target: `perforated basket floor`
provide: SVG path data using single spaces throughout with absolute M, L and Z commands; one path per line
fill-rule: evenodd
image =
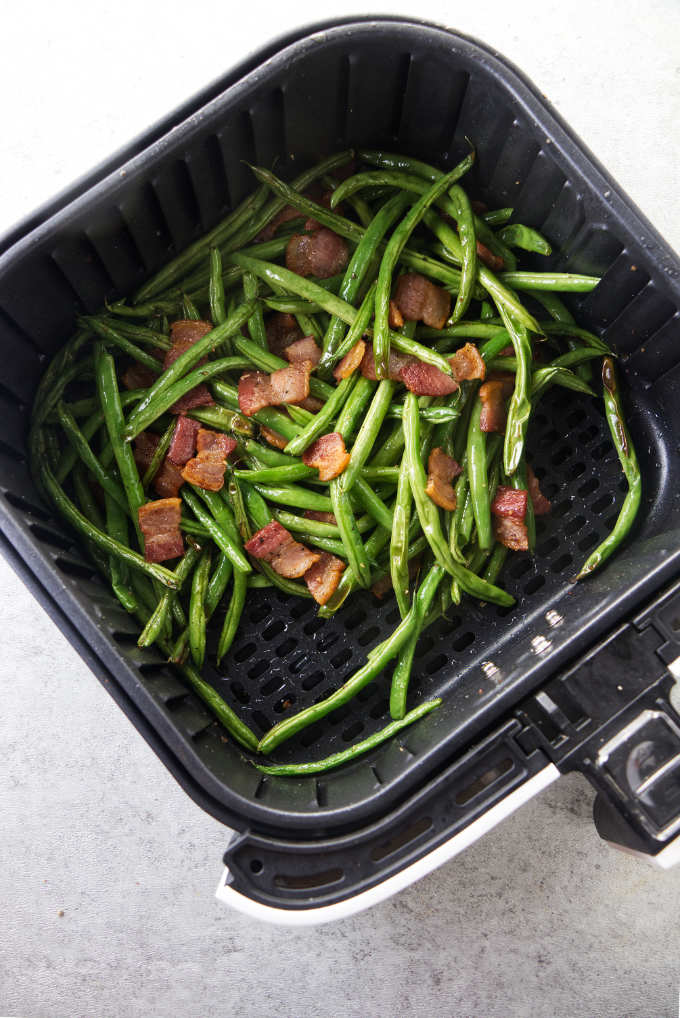
M 0 407 L 4 424 L 0 438 L 1 529 L 35 579 L 37 596 L 49 599 L 86 645 L 95 670 L 118 688 L 153 733 L 157 746 L 225 821 L 293 831 L 344 827 L 384 810 L 452 756 L 561 664 L 610 628 L 678 569 L 678 361 L 680 352 L 678 262 L 672 252 L 517 72 L 478 44 L 430 26 L 392 20 L 340 25 L 293 41 L 235 83 L 231 77 L 202 96 L 200 117 L 189 105 L 161 141 L 140 142 L 121 172 L 104 176 L 0 247 Z M 137 650 L 134 627 L 78 552 L 70 536 L 41 505 L 25 466 L 25 439 L 30 401 L 47 358 L 67 339 L 78 311 L 98 309 L 106 298 L 130 292 L 168 257 L 217 221 L 251 187 L 241 159 L 269 165 L 277 155 L 284 175 L 347 143 L 397 148 L 447 166 L 457 159 L 469 135 L 479 154 L 472 184 L 478 196 L 495 205 L 514 204 L 521 219 L 543 230 L 555 249 L 547 267 L 604 275 L 596 291 L 570 304 L 579 321 L 599 331 L 620 354 L 630 423 L 644 475 L 644 504 L 634 536 L 602 573 L 583 584 L 570 583 L 581 561 L 611 525 L 624 494 L 620 471 L 598 403 L 556 390 L 543 400 L 531 426 L 530 456 L 554 511 L 538 524 L 537 556 L 512 555 L 502 578 L 519 603 L 508 611 L 466 600 L 423 636 L 415 663 L 410 702 L 440 692 L 443 707 L 398 738 L 339 772 L 297 781 L 262 778 L 157 652 Z M 266 590 L 252 592 L 237 641 L 218 675 L 208 667 L 208 679 L 258 732 L 336 688 L 398 619 L 394 603 L 359 594 L 330 622 L 316 619 L 314 607 Z M 350 705 L 280 750 L 278 759 L 320 757 L 382 726 L 385 718 L 388 671 Z

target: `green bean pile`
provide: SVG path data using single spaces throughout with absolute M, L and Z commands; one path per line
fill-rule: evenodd
M 594 396 L 592 360 L 601 360 L 606 418 L 630 489 L 612 532 L 588 558 L 577 578 L 590 574 L 612 554 L 632 526 L 640 500 L 640 472 L 622 411 L 612 353 L 600 338 L 577 325 L 557 294 L 593 290 L 597 277 L 521 270 L 516 261 L 522 250 L 547 255 L 551 247 L 536 230 L 510 221 L 513 209 L 484 210 L 473 204 L 460 182 L 475 162 L 472 151 L 449 173 L 404 156 L 368 150 L 335 154 L 286 184 L 267 169 L 252 167 L 259 186 L 215 228 L 172 260 L 134 295 L 80 319 L 77 332 L 52 360 L 37 391 L 29 439 L 32 469 L 41 492 L 80 536 L 87 552 L 123 607 L 141 626 L 140 647 L 159 646 L 241 747 L 263 755 L 347 702 L 394 661 L 389 704 L 392 721 L 382 731 L 320 762 L 256 765 L 268 774 L 306 774 L 333 768 L 376 746 L 441 703 L 432 699 L 407 712 L 409 682 L 416 645 L 423 630 L 465 596 L 509 607 L 514 599 L 496 584 L 509 549 L 495 540 L 490 507 L 498 485 L 527 491 L 526 439 L 535 405 L 555 385 Z M 330 618 L 354 591 L 380 583 L 393 590 L 402 620 L 390 636 L 368 653 L 365 664 L 327 698 L 285 718 L 259 739 L 200 674 L 205 665 L 207 624 L 223 605 L 226 609 L 217 648 L 218 666 L 234 641 L 249 589 L 274 586 L 293 596 L 310 597 L 308 588 L 247 555 L 243 544 L 274 520 L 307 545 L 330 553 L 346 564 L 337 588 L 318 614 Z M 137 511 L 154 497 L 149 490 L 172 439 L 176 419 L 169 408 L 198 384 L 207 382 L 215 403 L 188 413 L 204 427 L 230 435 L 238 441 L 219 493 L 186 483 L 181 490 L 186 551 L 173 568 L 146 560 Z M 268 348 L 265 315 L 275 311 L 294 315 L 303 336 L 313 336 L 322 352 L 309 389 L 322 406 L 315 414 L 297 405 L 264 407 L 248 418 L 240 410 L 237 385 L 243 371 L 273 372 L 287 364 Z M 389 378 L 390 354 L 396 352 L 452 374 L 448 358 L 468 342 L 475 342 L 488 370 L 514 376 L 504 436 L 482 430 L 479 381 L 465 379 L 451 396 L 419 396 Z M 303 278 L 281 264 L 291 235 L 310 230 L 309 218 L 346 240 L 350 255 L 345 271 L 328 279 Z M 390 302 L 397 279 L 404 272 L 418 273 L 449 291 L 456 301 L 443 329 L 413 323 L 390 327 Z M 455 510 L 442 510 L 426 492 L 428 453 L 437 447 L 463 468 L 455 482 Z M 311 444 L 332 431 L 342 436 L 350 456 L 346 469 L 327 483 L 301 457 Z M 165 369 L 153 353 L 170 349 L 170 324 L 178 318 L 209 320 L 214 328 Z M 332 370 L 363 336 L 374 344 L 375 380 L 356 372 L 336 382 Z M 151 463 L 140 473 L 130 443 L 146 429 L 160 437 Z M 121 374 L 135 362 L 156 376 L 149 388 L 121 391 Z M 304 194 L 315 181 L 333 191 L 327 206 Z M 289 205 L 295 212 L 265 239 L 259 236 Z M 529 551 L 534 547 L 535 527 L 529 498 L 526 517 Z M 306 518 L 307 509 L 334 514 L 335 523 Z M 283 438 L 285 449 L 269 444 L 267 428 Z M 358 172 L 336 176 L 356 156 Z

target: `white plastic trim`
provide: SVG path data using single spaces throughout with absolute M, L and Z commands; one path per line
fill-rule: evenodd
M 325 906 L 303 909 L 277 908 L 257 902 L 231 888 L 231 872 L 226 867 L 216 892 L 216 897 L 227 905 L 248 916 L 271 924 L 295 927 L 316 925 L 349 917 L 385 900 L 425 876 L 468 847 L 559 777 L 561 772 L 551 763 L 511 792 L 463 830 L 422 858 L 380 883 L 346 900 Z

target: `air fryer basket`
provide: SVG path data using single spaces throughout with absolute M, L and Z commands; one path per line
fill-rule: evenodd
M 428 787 L 479 737 L 568 661 L 575 659 L 678 573 L 679 481 L 677 400 L 680 352 L 678 259 L 517 69 L 478 43 L 432 25 L 396 19 L 362 19 L 315 28 L 251 59 L 63 198 L 0 243 L 0 403 L 5 424 L 0 442 L 0 525 L 14 560 L 52 613 L 184 786 L 205 808 L 233 827 L 299 839 L 350 831 L 392 812 Z M 569 302 L 578 321 L 600 333 L 619 354 L 628 416 L 644 478 L 644 501 L 634 533 L 606 569 L 580 585 L 571 582 L 578 565 L 611 526 L 626 490 L 598 403 L 558 391 L 543 400 L 533 420 L 528 451 L 554 511 L 539 524 L 536 556 L 513 555 L 502 580 L 518 601 L 510 611 L 467 600 L 423 636 L 416 658 L 411 699 L 443 695 L 442 708 L 370 755 L 336 772 L 294 781 L 262 777 L 224 734 L 205 707 L 155 651 L 136 648 L 136 630 L 61 524 L 39 500 L 27 468 L 25 443 L 31 400 L 46 361 L 71 334 L 77 313 L 96 311 L 106 299 L 129 294 L 150 274 L 219 219 L 253 187 L 245 160 L 271 166 L 287 177 L 333 150 L 362 144 L 406 152 L 447 168 L 460 158 L 470 137 L 478 156 L 469 184 L 478 199 L 515 208 L 517 219 L 541 229 L 555 252 L 536 266 L 603 275 L 595 291 Z M 310 602 L 299 603 L 271 590 L 256 590 L 249 599 L 239 636 L 221 670 L 208 669 L 209 680 L 258 733 L 337 687 L 396 623 L 396 606 L 366 593 L 354 597 L 332 621 L 319 620 Z M 389 676 L 385 675 L 349 705 L 281 749 L 278 759 L 324 756 L 385 724 Z

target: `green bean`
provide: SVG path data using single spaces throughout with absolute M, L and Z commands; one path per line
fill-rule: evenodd
M 105 306 L 109 314 L 118 317 L 138 319 L 148 319 L 162 314 L 175 315 L 181 311 L 181 293 L 173 294 L 172 299 L 153 299 L 142 304 L 137 304 L 133 306 L 128 306 L 123 299 L 111 304 L 106 303 Z
M 371 400 L 377 383 L 362 376 L 358 380 L 350 396 L 347 400 L 335 424 L 335 431 L 342 435 L 343 439 L 348 442 L 354 430 L 366 407 Z
M 191 665 L 185 664 L 182 668 L 183 673 L 193 688 L 209 707 L 234 739 L 248 750 L 255 750 L 257 743 L 256 737 L 252 731 L 225 702 L 218 694 L 213 687 L 209 685 Z
M 225 617 L 218 645 L 217 656 L 218 667 L 223 658 L 230 648 L 236 635 L 245 603 L 247 584 L 247 573 L 235 568 L 233 575 L 233 585 L 232 596 Z
M 316 468 L 306 466 L 303 462 L 295 464 L 266 467 L 259 469 L 234 469 L 234 475 L 237 479 L 251 483 L 258 483 L 285 484 L 290 482 L 319 476 Z
M 370 322 L 373 315 L 376 285 L 375 281 L 370 285 L 360 306 L 356 317 L 353 323 L 348 329 L 344 339 L 332 350 L 330 349 L 323 353 L 318 368 L 330 367 L 334 363 L 340 361 L 355 345 L 362 337 L 369 327 Z
M 450 190 L 449 195 L 451 201 L 457 206 L 457 213 L 458 232 L 462 251 L 461 284 L 451 318 L 452 323 L 458 322 L 466 312 L 472 298 L 477 276 L 477 243 L 474 216 L 469 200 L 463 188 L 455 184 Z
M 133 411 L 128 420 L 126 435 L 128 442 L 134 435 L 134 426 L 143 413 L 147 413 L 157 402 L 162 394 L 183 378 L 198 362 L 205 355 L 213 351 L 217 345 L 237 332 L 250 316 L 253 306 L 251 302 L 239 306 L 224 323 L 214 328 L 182 353 L 173 364 L 166 369 L 149 389 L 145 397 Z
M 514 208 L 505 207 L 483 213 L 481 217 L 488 226 L 497 226 L 505 224 L 512 216 L 514 212 Z
M 241 548 L 241 544 L 235 522 L 229 506 L 213 492 L 194 487 L 194 491 L 189 490 L 188 485 L 184 485 L 181 493 L 182 497 L 201 524 L 207 529 L 210 535 L 222 552 L 229 557 L 234 568 L 246 573 L 251 572 L 251 567 Z M 202 506 L 197 494 L 205 501 L 209 508 L 209 512 Z
M 494 584 L 498 578 L 508 553 L 508 549 L 504 545 L 496 544 L 483 574 L 483 578 L 489 583 Z
M 444 571 L 436 565 L 430 569 L 417 594 L 411 611 L 392 634 L 376 648 L 372 652 L 365 665 L 355 673 L 334 693 L 325 699 L 278 723 L 259 741 L 258 752 L 268 753 L 302 729 L 326 716 L 337 708 L 345 704 L 378 675 L 389 661 L 397 655 L 416 627 L 424 606 L 430 603 Z
M 539 232 L 532 228 L 519 224 L 512 224 L 505 227 L 499 231 L 498 236 L 502 242 L 512 247 L 518 247 L 524 250 L 548 256 L 552 253 L 551 245 Z
M 382 744 L 399 732 L 435 709 L 441 704 L 441 699 L 435 699 L 423 703 L 414 708 L 400 720 L 393 721 L 377 732 L 367 737 L 354 745 L 320 760 L 311 762 L 266 765 L 256 764 L 257 769 L 265 774 L 283 776 L 298 776 L 325 772 L 350 761 Z
M 477 539 L 480 549 L 487 550 L 492 547 L 493 542 L 488 481 L 488 469 L 486 445 L 486 436 L 480 426 L 481 401 L 478 397 L 472 411 L 468 431 L 466 462 L 471 504 L 477 530 Z
M 511 339 L 517 362 L 514 387 L 508 410 L 504 449 L 504 470 L 509 477 L 514 473 L 523 453 L 531 406 L 531 397 L 530 392 L 532 352 L 531 343 L 527 332 L 522 324 L 514 320 L 503 305 L 499 304 L 499 310 Z
M 365 588 L 370 587 L 371 573 L 370 563 L 358 529 L 357 522 L 350 501 L 345 495 L 340 485 L 340 478 L 336 478 L 331 481 L 329 488 L 331 502 L 333 511 L 344 549 L 344 555 L 359 585 Z
M 173 591 L 165 591 L 159 600 L 154 611 L 150 616 L 137 642 L 139 648 L 150 646 L 161 637 L 169 622 L 173 599 L 175 595 Z M 177 589 L 181 589 L 184 583 L 196 565 L 200 555 L 200 548 L 189 544 L 174 572 L 177 583 Z
M 361 505 L 366 512 L 371 515 L 376 522 L 391 532 L 392 526 L 392 514 L 384 502 L 379 496 L 363 478 L 359 475 L 354 484 L 352 490 L 352 494 Z
M 285 452 L 291 455 L 299 455 L 306 449 L 321 435 L 327 432 L 332 422 L 350 397 L 357 383 L 357 375 L 354 374 L 341 380 L 321 409 L 298 435 L 289 441 L 285 447 Z
M 424 194 L 419 197 L 393 232 L 387 243 L 380 265 L 375 299 L 374 344 L 375 370 L 379 379 L 387 379 L 390 346 L 389 313 L 389 304 L 392 285 L 392 276 L 400 255 L 414 229 L 425 216 L 429 207 L 457 181 L 471 166 L 474 160 L 473 152 L 451 171 L 433 183 Z
M 272 284 L 279 285 L 292 292 L 314 301 L 330 314 L 341 318 L 349 325 L 353 324 L 359 312 L 354 307 L 333 294 L 327 292 L 310 279 L 304 278 L 276 264 L 251 258 L 242 254 L 233 253 L 228 256 L 234 263 L 251 270 L 260 278 Z M 438 367 L 447 374 L 452 374 L 449 362 L 429 348 L 396 332 L 389 331 L 389 339 L 396 349 Z
M 159 350 L 170 350 L 172 342 L 168 335 L 147 326 L 139 325 L 132 321 L 122 319 L 112 322 L 100 315 L 96 316 L 97 320 L 115 328 L 116 332 L 127 338 Z
M 206 615 L 205 602 L 210 571 L 210 552 L 206 548 L 192 576 L 189 616 L 189 642 L 192 659 L 198 669 L 202 669 L 205 657 L 207 616 Z
M 129 612 L 133 612 L 137 606 L 137 601 L 130 585 L 127 566 L 116 556 L 112 555 L 109 559 L 110 580 L 112 588 L 121 605 Z M 109 494 L 105 492 L 106 530 L 112 538 L 124 545 L 128 544 L 128 523 L 125 513 Z
M 537 401 L 551 384 L 557 384 L 568 389 L 594 396 L 595 394 L 589 385 L 575 374 L 563 367 L 551 365 L 533 371 L 532 380 L 532 399 Z
M 173 418 L 161 436 L 142 479 L 142 485 L 144 489 L 148 488 L 160 468 L 171 443 L 177 424 L 177 419 Z
M 171 570 L 157 564 L 148 562 L 141 555 L 117 541 L 89 522 L 70 500 L 43 458 L 41 469 L 42 482 L 54 505 L 75 530 L 80 531 L 87 540 L 91 541 L 109 555 L 114 554 L 133 567 L 147 574 L 172 589 L 178 589 L 176 578 Z
M 243 287 L 244 301 L 255 301 L 253 313 L 248 321 L 248 329 L 252 343 L 261 349 L 268 350 L 268 346 L 264 322 L 261 305 L 256 299 L 258 295 L 259 286 L 257 278 L 251 273 L 246 271 L 243 276 Z
M 196 307 L 190 297 L 183 293 L 182 301 L 183 316 L 185 320 L 190 320 L 199 321 L 201 317 Z
M 209 256 L 210 264 L 209 293 L 209 302 L 212 322 L 216 326 L 223 324 L 227 319 L 225 304 L 225 297 L 224 284 L 222 276 L 222 263 L 220 251 L 217 247 L 211 247 Z
M 105 342 L 114 346 L 143 365 L 156 374 L 160 374 L 162 367 L 161 362 L 155 357 L 140 348 L 119 333 L 111 326 L 105 322 L 95 317 L 89 317 L 84 320 L 89 328 L 94 332 Z
M 411 515 L 411 507 L 412 497 L 409 478 L 409 467 L 407 458 L 404 454 L 400 465 L 396 498 L 393 508 L 390 548 L 390 575 L 401 617 L 405 617 L 410 609 L 409 590 L 410 581 L 408 565 L 408 533 Z
M 127 511 L 127 502 L 118 485 L 104 468 L 92 450 L 85 436 L 78 426 L 75 420 L 61 401 L 57 406 L 57 418 L 69 442 L 79 458 L 97 482 L 109 496 L 123 508 Z
M 86 470 L 80 462 L 74 469 L 72 479 L 76 498 L 84 514 L 88 520 L 101 530 L 105 529 L 105 523 L 99 507 L 94 498 Z
M 608 345 L 601 339 L 593 333 L 588 330 L 583 329 L 571 323 L 570 322 L 540 322 L 541 332 L 548 336 L 555 335 L 559 336 L 563 335 L 580 339 L 588 346 L 604 355 L 613 356 L 612 352 Z
M 264 426 L 276 431 L 284 437 L 291 438 L 298 434 L 301 429 L 285 414 L 271 407 L 266 407 L 250 416 L 247 420 Z M 232 385 L 222 380 L 218 381 L 213 380 L 211 384 L 211 390 L 215 398 L 223 403 L 226 407 L 206 408 L 206 410 L 235 411 L 239 411 L 238 390 Z M 192 410 L 191 415 L 195 414 Z M 252 425 L 250 433 L 252 434 Z
M 364 466 L 361 470 L 361 477 L 365 482 L 394 484 L 398 483 L 400 468 L 396 466 L 382 467 Z M 421 412 L 422 417 L 425 412 Z
M 347 494 L 351 489 L 373 449 L 377 437 L 390 404 L 395 387 L 395 382 L 384 378 L 378 385 L 369 408 L 364 418 L 351 450 L 349 463 L 341 475 L 339 485 L 341 492 Z
M 519 290 L 546 290 L 562 292 L 590 292 L 600 283 L 600 277 L 567 273 L 554 273 L 549 272 L 541 273 L 535 273 L 519 271 L 503 272 L 498 276 L 504 285 Z
M 467 467 L 467 452 L 461 463 L 462 471 L 455 484 L 456 506 L 451 517 L 449 528 L 449 547 L 453 558 L 461 564 L 465 564 L 466 560 L 462 550 L 464 545 L 464 519 L 468 510 L 472 515 L 472 503 L 469 491 L 469 487 Z
M 255 489 L 267 500 L 275 503 L 299 508 L 331 512 L 333 509 L 330 497 L 298 487 L 290 485 L 273 485 L 255 484 Z
M 611 532 L 597 548 L 591 553 L 575 579 L 582 579 L 598 569 L 622 543 L 634 523 L 640 504 L 642 487 L 641 474 L 632 440 L 624 419 L 622 403 L 613 358 L 603 358 L 602 377 L 605 412 L 610 431 L 628 486 L 628 490 L 616 522 Z
M 436 560 L 458 583 L 461 589 L 473 596 L 483 598 L 508 607 L 514 603 L 514 599 L 504 591 L 485 583 L 454 560 L 450 552 L 442 531 L 438 508 L 425 492 L 425 472 L 419 455 L 420 435 L 417 400 L 413 393 L 409 393 L 406 398 L 403 423 L 405 438 L 405 454 L 408 460 L 409 480 L 421 527 Z

